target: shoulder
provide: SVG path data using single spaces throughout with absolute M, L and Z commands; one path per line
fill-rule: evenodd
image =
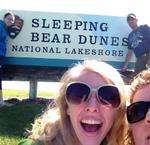
M 128 38 L 129 40 L 131 36 L 132 38 L 132 34 L 133 36 L 135 32 L 133 31 L 132 31 L 128 34 Z
M 144 26 L 143 24 L 143 27 L 148 28 L 150 28 L 146 23 Z
M 41 145 L 43 144 L 38 141 L 34 141 L 31 139 L 24 139 L 17 145 Z
M 5 23 L 1 20 L 0 19 L 0 24 L 3 23 Z
M 0 24 L 1 28 L 3 26 L 5 26 L 5 25 L 4 21 L 0 20 Z
M 150 29 L 150 27 L 146 24 L 145 25 L 141 25 L 140 24 L 139 29 Z

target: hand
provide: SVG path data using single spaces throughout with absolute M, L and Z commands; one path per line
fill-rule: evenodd
M 150 67 L 150 65 L 146 64 L 146 68 L 149 69 Z
M 127 71 L 127 67 L 125 65 L 121 70 L 121 72 L 126 72 Z
M 148 68 L 150 68 L 150 60 L 148 59 L 146 66 Z
M 147 65 L 150 66 L 150 61 L 149 62 L 148 60 Z

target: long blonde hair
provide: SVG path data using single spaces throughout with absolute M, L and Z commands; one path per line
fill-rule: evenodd
M 44 117 L 49 115 L 47 113 L 49 110 L 40 118 L 36 120 L 35 127 L 39 123 L 40 128 L 35 134 L 33 130 L 32 138 L 38 139 L 39 140 L 43 140 L 45 144 L 58 145 L 75 145 L 79 144 L 79 141 L 72 126 L 70 119 L 66 112 L 67 106 L 67 104 L 65 98 L 65 93 L 66 87 L 69 82 L 75 81 L 82 71 L 86 70 L 87 71 L 96 72 L 108 82 L 114 84 L 119 90 L 121 98 L 120 97 L 121 101 L 119 108 L 118 109 L 118 114 L 117 114 L 112 127 L 106 137 L 107 143 L 107 145 L 124 145 L 124 140 L 126 131 L 125 114 L 125 100 L 124 83 L 120 75 L 115 68 L 114 68 L 106 63 L 100 61 L 92 60 L 87 60 L 75 65 L 67 71 L 66 72 L 62 77 L 61 81 L 62 85 L 60 89 L 58 98 L 56 101 L 56 105 L 53 109 L 56 114 L 57 111 L 58 117 L 56 121 L 52 123 L 52 122 L 49 117 Z
M 134 77 L 132 82 L 131 83 L 129 91 L 130 103 L 132 103 L 136 92 L 140 89 L 141 89 L 146 85 L 150 83 L 150 69 L 146 70 L 144 70 L 139 73 Z M 128 145 L 134 145 L 134 141 L 131 128 L 129 124 L 128 135 L 128 140 L 129 138 L 128 143 Z

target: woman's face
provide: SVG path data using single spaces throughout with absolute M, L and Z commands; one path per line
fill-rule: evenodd
M 82 145 L 100 145 L 100 144 L 106 136 L 109 131 L 111 128 L 114 121 L 115 115 L 116 117 L 117 110 L 110 105 L 105 105 L 100 102 L 97 100 L 95 92 L 93 91 L 89 99 L 84 102 L 82 102 L 79 104 L 72 104 L 68 103 L 68 106 L 67 113 L 70 117 L 71 122 L 77 136 L 81 144 Z M 101 76 L 96 73 L 92 72 L 85 71 L 83 72 L 82 72 L 76 81 L 78 81 L 83 82 L 87 84 L 92 88 L 96 88 L 102 85 L 106 85 L 107 84 L 106 82 Z
M 135 123 L 132 123 L 131 126 L 132 131 L 135 143 L 135 145 L 150 145 L 150 107 L 144 119 L 142 119 L 142 120 Z M 138 90 L 135 94 L 133 100 L 133 102 L 145 101 L 147 101 L 145 102 L 150 101 L 150 84 L 147 85 L 143 88 Z
M 13 25 L 15 21 L 15 17 L 12 15 L 7 15 L 4 20 L 6 25 L 8 26 L 6 27 L 12 26 Z

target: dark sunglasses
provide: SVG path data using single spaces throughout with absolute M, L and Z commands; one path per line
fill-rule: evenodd
M 106 85 L 101 86 L 97 88 L 92 88 L 88 85 L 82 82 L 74 82 L 70 83 L 67 87 L 66 92 L 66 99 L 69 103 L 76 104 L 81 104 L 79 103 L 84 102 L 88 100 L 93 90 L 94 91 L 96 92 L 96 96 L 99 103 L 100 102 L 104 105 L 106 105 L 111 104 L 114 108 L 115 106 L 115 108 L 119 106 L 120 102 L 120 95 L 118 89 L 118 88 L 113 85 L 108 84 Z
M 133 103 L 127 107 L 127 119 L 129 123 L 135 123 L 144 119 L 150 107 L 150 100 L 149 102 L 139 101 L 141 102 L 137 102 Z

